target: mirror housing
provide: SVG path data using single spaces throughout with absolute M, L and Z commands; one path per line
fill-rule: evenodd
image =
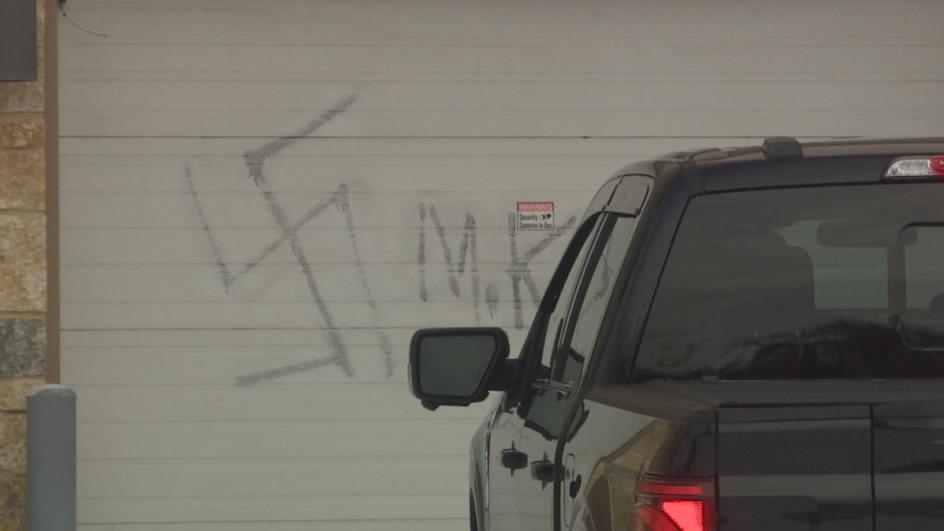
M 509 351 L 509 341 L 503 329 L 491 327 L 470 328 L 443 328 L 421 329 L 414 333 L 410 346 L 409 375 L 411 390 L 426 408 L 433 410 L 441 405 L 466 406 L 486 399 L 489 390 L 509 388 L 506 368 Z

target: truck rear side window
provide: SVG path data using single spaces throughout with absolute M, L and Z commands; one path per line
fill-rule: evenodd
M 660 280 L 636 358 L 631 380 L 746 380 L 944 378 L 944 207 L 944 183 L 885 184 L 760 190 L 706 195 L 690 200 Z

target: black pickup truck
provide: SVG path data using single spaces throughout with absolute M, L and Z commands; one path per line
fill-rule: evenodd
M 555 271 L 518 357 L 510 360 L 507 335 L 497 327 L 418 330 L 410 344 L 412 391 L 426 407 L 461 406 L 485 399 L 489 391 L 502 391 L 495 407 L 473 438 L 470 471 L 470 528 L 480 531 L 571 530 L 592 531 L 938 531 L 944 528 L 944 139 L 804 143 L 788 138 L 770 138 L 761 147 L 677 153 L 622 169 L 596 193 Z

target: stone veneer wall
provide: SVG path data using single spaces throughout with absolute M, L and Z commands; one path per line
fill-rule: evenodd
M 46 326 L 47 321 L 46 186 L 46 127 L 44 29 L 45 0 L 37 0 L 39 80 L 31 82 L 0 81 L 0 531 L 25 529 L 25 471 L 26 467 L 25 440 L 26 433 L 25 396 L 29 388 L 44 382 L 47 371 L 47 349 Z

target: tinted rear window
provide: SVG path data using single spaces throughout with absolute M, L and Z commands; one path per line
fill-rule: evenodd
M 688 205 L 658 287 L 633 369 L 633 380 L 665 379 L 688 380 L 915 378 L 944 376 L 944 184 L 930 183 L 779 189 L 728 193 L 695 197 Z

